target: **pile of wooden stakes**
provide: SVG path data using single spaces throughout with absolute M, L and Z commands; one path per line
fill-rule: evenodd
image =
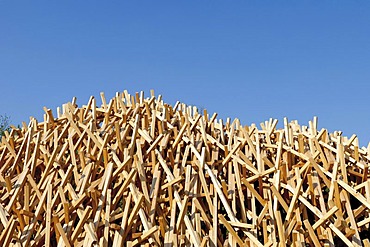
M 87 105 L 78 108 L 75 98 L 58 110 L 56 119 L 50 109 L 45 108 L 44 122 L 39 123 L 34 119 L 20 129 L 14 128 L 2 138 L 0 149 L 0 243 L 5 246 L 167 246 L 260 246 L 369 246 L 370 202 L 369 162 L 370 158 L 369 148 L 359 148 L 357 137 L 345 138 L 338 132 L 329 134 L 326 129 L 318 131 L 316 118 L 306 127 L 284 120 L 284 128 L 276 129 L 277 120 L 262 122 L 259 129 L 255 126 L 242 126 L 237 119 L 232 122 L 217 120 L 215 113 L 210 117 L 206 112 L 199 114 L 197 108 L 178 103 L 173 107 L 162 102 L 161 96 L 145 98 L 142 92 L 132 96 L 126 92 L 118 93 L 108 104 L 101 93 L 102 105 L 97 108 L 95 98 L 91 97 Z

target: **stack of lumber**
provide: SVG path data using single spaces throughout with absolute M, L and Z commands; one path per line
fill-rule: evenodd
M 316 117 L 307 126 L 301 126 L 295 121 L 289 122 L 285 119 L 283 128 L 277 129 L 277 120 L 267 121 L 258 126 L 242 126 L 237 119 L 224 121 L 216 119 L 216 114 L 209 116 L 205 110 L 201 115 L 196 108 L 179 103 L 173 107 L 165 103 L 151 91 L 151 97 L 145 98 L 143 93 L 129 95 L 126 91 L 118 94 L 108 103 L 101 93 L 101 106 L 97 107 L 96 99 L 92 96 L 87 105 L 78 108 L 75 98 L 58 110 L 56 118 L 50 109 L 45 108 L 44 121 L 39 123 L 34 118 L 20 129 L 14 128 L 2 138 L 0 149 L 0 243 L 5 246 L 240 246 L 369 246 L 370 206 L 369 149 L 358 147 L 357 137 L 345 138 L 338 132 L 330 133 L 325 129 L 318 130 Z

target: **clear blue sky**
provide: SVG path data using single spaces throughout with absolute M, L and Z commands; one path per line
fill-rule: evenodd
M 0 0 L 0 114 L 10 115 L 13 123 L 28 122 L 30 115 L 42 120 L 43 106 L 47 106 L 55 112 L 56 108 L 76 96 L 80 105 L 86 104 L 90 95 L 99 96 L 99 92 L 104 91 L 108 98 L 125 89 L 132 93 L 142 90 L 148 95 L 150 88 L 163 95 L 166 102 L 173 104 L 178 100 L 206 108 L 210 113 L 218 112 L 220 117 L 238 117 L 244 124 L 259 123 L 272 117 L 282 122 L 285 115 L 290 120 L 296 119 L 305 126 L 313 116 L 319 116 L 319 128 L 327 128 L 331 131 L 342 130 L 347 137 L 355 133 L 359 136 L 361 145 L 366 145 L 370 140 L 370 85 L 370 1 L 228 1 L 224 0 L 178 1 L 22 1 Z

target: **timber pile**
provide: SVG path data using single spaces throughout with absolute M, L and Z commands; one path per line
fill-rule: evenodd
M 306 127 L 284 120 L 284 128 L 276 129 L 277 120 L 265 121 L 259 130 L 255 125 L 242 127 L 237 119 L 232 122 L 217 120 L 215 115 L 199 114 L 196 108 L 177 103 L 173 108 L 153 95 L 145 99 L 143 93 L 132 96 L 126 92 L 118 94 L 107 104 L 103 93 L 102 105 L 97 108 L 95 99 L 91 97 L 87 105 L 78 108 L 75 99 L 58 110 L 57 118 L 46 108 L 43 122 L 39 123 L 34 119 L 20 129 L 15 128 L 3 138 L 0 148 L 0 242 L 4 246 L 163 246 L 170 244 L 176 246 L 223 246 L 226 242 L 230 246 L 347 246 L 369 246 L 370 202 L 369 162 L 370 158 L 369 149 L 359 148 L 356 135 L 350 138 L 342 137 L 340 132 L 330 133 L 324 129 L 318 131 L 316 118 Z

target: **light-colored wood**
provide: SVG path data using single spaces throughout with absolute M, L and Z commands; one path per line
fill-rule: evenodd
M 83 226 L 88 218 L 92 210 L 92 207 L 88 206 L 87 206 L 84 211 L 82 215 L 79 219 L 78 223 L 73 232 L 71 236 L 71 242 L 74 244 L 77 238 L 80 234 L 82 230 Z
M 47 194 L 48 192 L 47 199 L 47 204 L 46 221 L 46 228 L 45 245 L 48 247 L 50 246 L 51 236 L 51 230 L 52 212 L 51 208 L 52 206 L 52 186 L 50 183 L 47 187 Z
M 283 120 L 283 129 L 277 129 L 277 119 L 271 119 L 258 125 L 242 126 L 238 119 L 216 120 L 216 112 L 211 118 L 206 109 L 199 113 L 197 109 L 177 102 L 173 108 L 151 92 L 150 98 L 144 98 L 143 92 L 131 95 L 125 90 L 108 102 L 103 93 L 99 94 L 103 104 L 98 106 L 95 97 L 91 97 L 86 105 L 78 106 L 76 98 L 65 104 L 57 114 L 45 107 L 44 121 L 39 123 L 33 118 L 20 129 L 14 127 L 1 138 L 0 149 L 0 242 L 5 246 L 165 246 L 261 246 L 334 246 L 342 242 L 349 246 L 369 246 L 369 240 L 363 239 L 370 230 L 370 185 L 369 178 L 370 148 L 359 148 L 357 136 L 344 137 L 341 132 L 330 133 L 325 129 L 318 130 L 318 121 L 316 117 L 306 126 L 300 126 L 297 121 Z
M 227 229 L 236 241 L 240 246 L 243 246 L 244 244 L 243 242 L 237 234 L 234 229 L 226 220 L 222 214 L 219 214 L 218 216 L 221 222 Z
M 103 246 L 109 246 L 109 242 L 112 242 L 108 239 L 110 239 L 109 233 L 110 227 L 109 220 L 110 222 L 111 204 L 111 189 L 108 189 L 107 192 L 105 216 L 104 221 L 105 219 L 104 226 L 104 235 Z

